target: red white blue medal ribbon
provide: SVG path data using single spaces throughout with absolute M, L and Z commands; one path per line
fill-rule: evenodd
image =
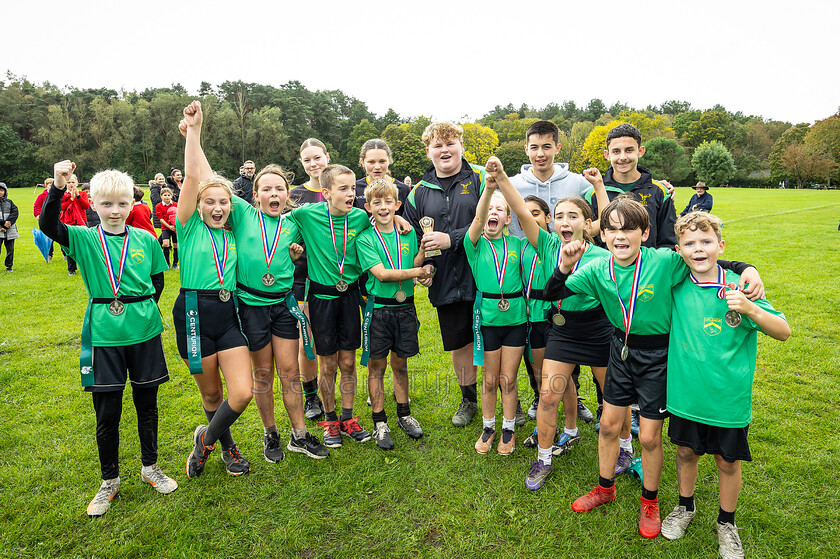
M 103 228 L 100 224 L 97 229 L 100 242 L 105 258 L 108 277 L 114 296 L 117 297 L 120 288 L 121 278 L 127 258 L 129 242 L 129 231 L 126 226 L 125 235 L 121 251 L 119 266 L 118 270 L 114 270 L 112 260 L 106 242 Z
M 724 283 L 724 271 L 718 264 L 718 282 L 701 282 L 696 279 L 693 274 L 690 274 L 690 280 L 699 287 L 708 289 L 709 288 L 713 288 L 718 289 L 717 297 L 721 299 L 725 299 L 725 292 L 726 288 L 736 291 L 741 290 L 735 283 L 728 285 Z
M 223 286 L 224 271 L 228 257 L 228 249 L 229 249 L 225 231 L 222 231 L 223 237 L 223 253 L 220 259 L 220 257 L 217 245 L 211 229 L 205 224 L 204 224 L 207 229 L 213 249 L 213 257 L 220 285 Z
M 535 254 L 532 260 L 531 267 L 528 277 L 525 294 L 526 299 L 530 299 L 530 294 L 532 286 L 533 278 L 535 274 L 535 271 L 538 258 L 538 254 Z M 523 249 L 521 259 L 524 263 L 524 257 L 525 251 L 523 247 Z
M 267 266 L 270 271 L 270 266 L 278 244 L 279 236 L 282 226 L 283 217 L 280 217 L 279 219 L 276 231 L 273 238 L 270 248 L 269 247 L 266 222 L 264 214 L 262 212 L 258 212 L 261 225 L 261 237 Z
M 556 267 L 559 267 L 562 262 L 562 244 L 559 249 L 557 258 Z M 570 275 L 574 273 L 580 266 L 583 258 L 583 255 L 574 265 Z M 584 240 L 582 243 L 583 254 L 584 254 L 588 248 L 588 243 Z M 558 312 L 561 310 L 562 298 L 557 300 L 557 308 Z
M 629 305 L 625 305 L 621 297 L 617 283 L 615 273 L 615 261 L 614 256 L 610 256 L 608 265 L 610 277 L 616 288 L 616 293 L 618 298 L 622 313 L 625 330 L 625 347 L 627 346 L 631 325 L 635 312 L 642 265 L 642 254 L 641 250 L 638 254 L 635 264 L 632 284 L 631 289 Z
M 493 244 L 485 234 L 481 234 L 487 241 L 491 248 L 494 260 L 495 269 L 500 290 L 500 294 L 504 295 L 503 285 L 507 267 L 507 253 L 508 255 L 506 236 L 502 236 L 504 252 L 502 261 L 500 262 L 497 252 Z
M 396 262 L 397 262 L 396 266 L 383 236 L 374 223 L 373 229 L 384 251 L 390 267 L 394 270 L 402 269 L 402 261 L 400 240 L 399 233 L 395 226 L 394 233 L 396 242 L 397 252 Z M 402 282 L 399 282 L 399 288 L 401 289 Z
M 330 214 L 328 205 L 324 205 L 327 212 L 328 220 L 330 227 L 331 236 L 335 251 L 338 266 L 339 276 L 343 276 L 343 270 L 346 258 L 346 252 L 348 233 L 349 214 L 345 215 L 345 219 L 343 237 L 343 252 L 341 257 L 338 256 L 336 236 L 333 222 Z

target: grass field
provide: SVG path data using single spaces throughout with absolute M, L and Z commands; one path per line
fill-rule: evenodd
M 187 480 L 183 470 L 194 427 L 204 421 L 197 389 L 177 354 L 172 327 L 163 334 L 172 380 L 160 390 L 159 464 L 181 484 L 177 493 L 163 497 L 141 482 L 136 422 L 130 398 L 126 397 L 121 433 L 121 491 L 105 518 L 89 521 L 84 509 L 100 484 L 91 398 L 80 389 L 78 367 L 80 332 L 86 297 L 80 276 L 68 277 L 58 249 L 54 263 L 46 265 L 31 240 L 33 191 L 16 189 L 9 194 L 21 209 L 14 273 L 0 273 L 3 324 L 0 340 L 0 485 L 7 497 L 0 513 L 0 557 L 489 557 L 716 557 L 717 477 L 711 457 L 702 461 L 696 496 L 698 513 L 684 540 L 643 540 L 637 533 L 640 484 L 626 475 L 617 479 L 618 500 L 589 514 L 574 514 L 569 503 L 597 482 L 597 433 L 581 422 L 582 442 L 570 454 L 555 461 L 555 470 L 544 488 L 534 494 L 524 488 L 524 477 L 536 453 L 520 446 L 534 422 L 517 430 L 518 447 L 512 457 L 478 456 L 472 446 L 481 429 L 478 417 L 465 429 L 454 428 L 449 420 L 461 397 L 447 357 L 441 352 L 436 316 L 422 291 L 417 301 L 421 322 L 421 355 L 410 360 L 412 409 L 427 435 L 412 442 L 396 427 L 394 398 L 385 399 L 397 448 L 387 454 L 371 443 L 347 443 L 327 460 L 315 461 L 296 454 L 277 465 L 262 461 L 262 427 L 253 404 L 232 429 L 243 453 L 253 461 L 253 472 L 238 479 L 226 476 L 217 450 L 200 479 Z M 840 551 L 840 493 L 836 468 L 840 457 L 840 398 L 838 317 L 840 313 L 839 191 L 713 189 L 715 212 L 725 220 L 726 257 L 756 264 L 765 281 L 769 300 L 785 313 L 794 333 L 785 344 L 760 336 L 750 439 L 754 462 L 744 464 L 743 487 L 736 520 L 749 557 L 828 557 Z M 673 446 L 666 441 L 660 500 L 663 517 L 677 502 Z M 179 284 L 177 272 L 168 272 L 161 308 L 168 321 Z M 355 407 L 364 427 L 373 428 L 361 381 Z M 594 409 L 594 388 L 584 372 L 582 394 Z M 278 396 L 278 423 L 286 441 L 289 427 Z M 523 401 L 531 401 L 523 367 L 519 383 Z M 679 210 L 692 192 L 678 188 Z

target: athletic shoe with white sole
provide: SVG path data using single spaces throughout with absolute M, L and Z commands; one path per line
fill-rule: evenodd
M 566 453 L 581 440 L 580 432 L 579 434 L 573 436 L 563 431 L 560 434 L 552 450 L 553 456 L 560 456 Z
M 177 482 L 164 474 L 160 467 L 156 463 L 149 466 L 142 466 L 141 471 L 141 481 L 148 483 L 157 491 L 162 494 L 169 494 L 175 491 L 178 487 Z
M 222 457 L 227 473 L 233 476 L 239 476 L 244 474 L 250 472 L 250 462 L 242 456 L 237 446 L 235 445 L 229 449 L 223 450 Z
M 316 436 L 307 431 L 306 435 L 299 439 L 294 437 L 293 433 L 286 448 L 290 451 L 304 454 L 315 459 L 322 459 L 328 457 L 330 454 L 328 449 L 325 445 L 321 444 Z
M 477 412 L 478 408 L 477 403 L 462 399 L 456 412 L 452 418 L 452 424 L 457 427 L 464 427 L 470 423 Z
M 719 555 L 724 559 L 742 559 L 745 557 L 737 526 L 731 523 L 716 523 L 719 545 Z
M 673 511 L 661 522 L 661 533 L 663 537 L 669 540 L 676 540 L 682 538 L 687 528 L 693 519 L 696 511 L 687 511 L 685 506 L 674 506 Z
M 526 476 L 525 483 L 526 488 L 532 491 L 535 491 L 541 488 L 544 484 L 547 478 L 553 470 L 553 464 L 545 464 L 540 460 L 533 463 L 529 472 Z
M 394 444 L 391 435 L 390 429 L 386 422 L 379 421 L 375 425 L 373 436 L 377 445 L 384 450 L 391 450 L 394 448 Z
M 578 398 L 577 405 L 577 417 L 587 423 L 593 421 L 594 417 L 592 413 L 582 401 Z
M 535 426 L 531 434 L 523 441 L 523 445 L 527 448 L 536 448 L 538 444 L 538 436 L 537 427 Z
M 323 439 L 325 447 L 334 448 L 338 448 L 342 446 L 342 440 L 339 422 L 340 421 L 337 420 L 333 421 L 324 421 L 316 424 L 324 428 L 324 435 Z
M 199 425 L 194 432 L 194 448 L 188 457 L 186 465 L 186 471 L 187 477 L 192 478 L 200 476 L 206 464 L 207 460 L 214 449 L 216 445 L 209 447 L 205 446 L 203 442 L 205 433 L 207 429 L 207 425 Z
M 110 507 L 112 501 L 119 491 L 120 483 L 120 477 L 107 480 L 103 480 L 99 489 L 93 499 L 89 504 L 87 508 L 87 514 L 90 518 L 103 516 Z
M 399 427 L 403 429 L 409 437 L 416 440 L 423 436 L 423 431 L 418 421 L 412 415 L 397 418 Z
M 342 435 L 347 436 L 357 442 L 361 443 L 369 441 L 371 437 L 370 433 L 361 427 L 358 420 L 360 418 L 356 417 L 348 420 L 340 421 L 340 430 Z
M 278 463 L 284 459 L 284 453 L 282 449 L 282 441 L 278 432 L 273 432 L 264 436 L 264 457 L 267 462 Z
M 304 414 L 307 420 L 316 420 L 324 415 L 323 405 L 317 394 L 316 394 L 306 396 L 304 406 Z
M 531 405 L 527 411 L 528 418 L 532 420 L 536 420 L 539 403 L 539 398 L 535 397 L 532 402 Z

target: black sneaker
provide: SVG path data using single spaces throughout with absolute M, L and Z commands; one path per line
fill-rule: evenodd
M 631 435 L 638 437 L 639 433 L 640 415 L 640 411 L 633 409 L 631 409 Z
M 278 463 L 284 459 L 284 453 L 282 449 L 282 440 L 276 431 L 264 436 L 264 457 L 267 462 Z
M 301 438 L 295 438 L 293 434 L 291 436 L 286 449 L 293 452 L 301 453 L 315 459 L 321 459 L 330 456 L 329 449 L 321 443 L 315 435 L 307 431 L 306 435 Z
M 392 439 L 390 430 L 386 422 L 377 422 L 374 431 L 373 436 L 377 445 L 384 450 L 391 450 L 395 447 Z
M 222 451 L 222 457 L 227 473 L 234 476 L 239 476 L 251 471 L 250 470 L 250 462 L 241 455 L 237 446 L 235 445 L 229 449 Z
M 187 477 L 192 478 L 200 476 L 203 470 L 207 460 L 216 446 L 208 447 L 203 444 L 204 434 L 207 429 L 207 425 L 199 425 L 194 432 L 194 448 L 188 457 L 186 464 L 186 471 Z
M 324 416 L 323 404 L 317 394 L 306 396 L 304 407 L 304 414 L 307 420 L 316 420 Z

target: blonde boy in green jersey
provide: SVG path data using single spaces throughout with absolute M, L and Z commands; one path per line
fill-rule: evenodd
M 718 266 L 718 258 L 724 251 L 720 219 L 705 212 L 695 211 L 679 218 L 674 226 L 678 240 L 677 250 L 691 271 L 690 276 L 672 290 L 673 306 L 668 356 L 667 407 L 670 414 L 669 437 L 677 447 L 676 461 L 680 502 L 662 523 L 662 535 L 670 541 L 682 537 L 695 514 L 694 495 L 700 457 L 704 454 L 713 454 L 719 474 L 720 505 L 717 520 L 717 528 L 721 557 L 740 558 L 744 555 L 734 518 L 741 482 L 741 460 L 752 461 L 747 436 L 751 420 L 752 384 L 756 364 L 757 330 L 778 340 L 785 341 L 791 332 L 783 314 L 777 311 L 764 298 L 751 302 L 737 286 L 741 276 Z

